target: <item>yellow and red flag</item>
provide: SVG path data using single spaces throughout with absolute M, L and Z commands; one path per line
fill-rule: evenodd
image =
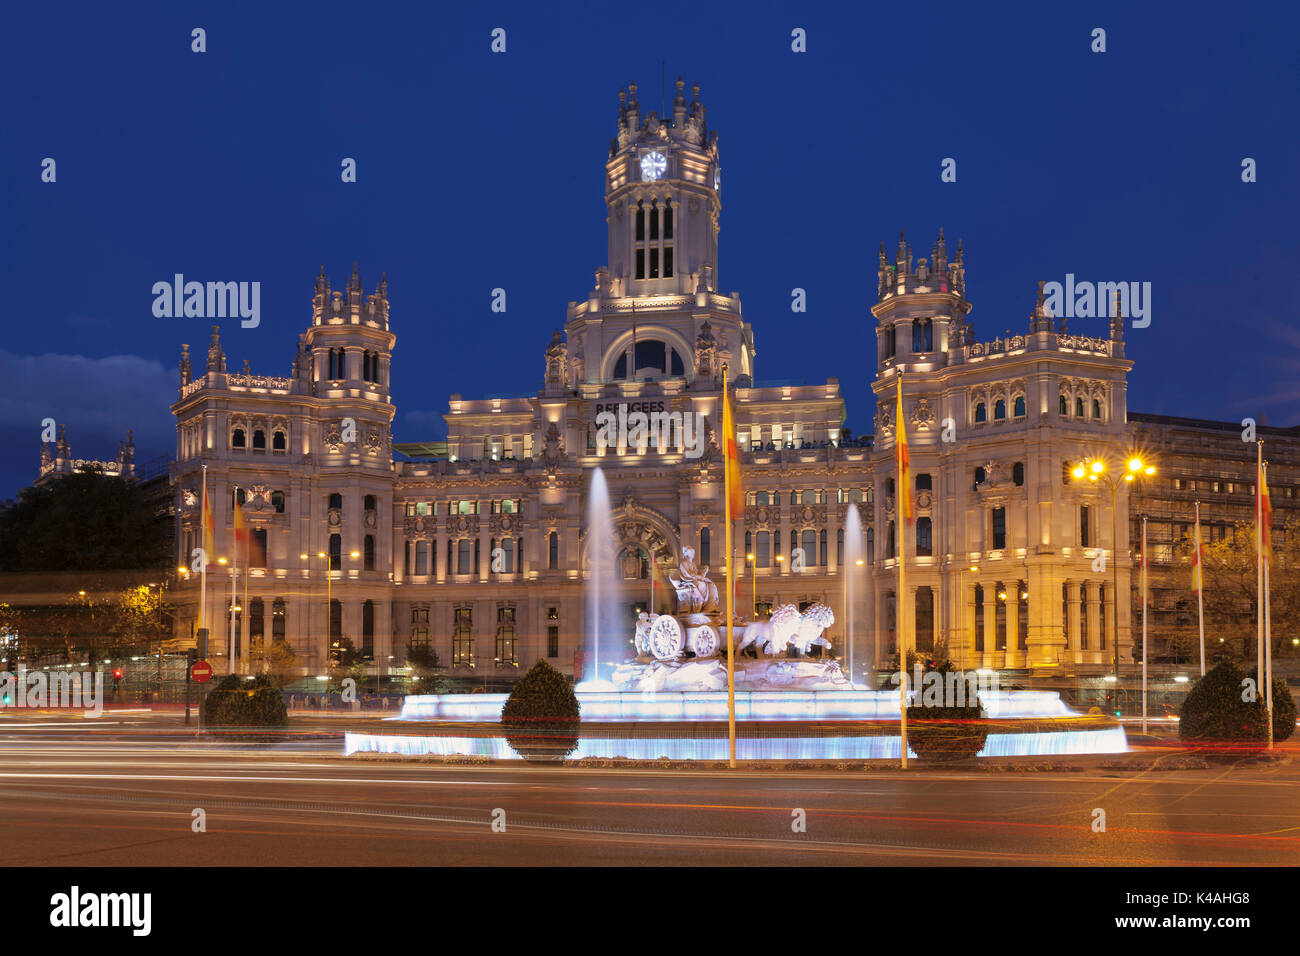
M 234 504 L 234 516 L 233 520 L 234 528 L 234 536 L 236 548 L 236 556 L 238 553 L 238 548 L 247 546 L 249 539 L 249 532 L 247 523 L 244 515 L 243 508 L 236 497 Z
M 1262 463 L 1259 468 L 1257 485 L 1259 501 L 1259 514 L 1260 518 L 1258 538 L 1259 550 L 1265 561 L 1271 561 L 1271 528 L 1272 522 L 1271 499 L 1267 486 L 1267 468 Z
M 214 548 L 214 521 L 208 492 L 205 484 L 203 493 L 202 510 L 202 543 L 204 567 L 208 561 L 212 560 Z
M 911 525 L 914 520 L 913 493 L 910 471 L 910 463 L 905 426 L 902 393 L 902 376 L 900 371 L 898 375 L 895 421 L 896 429 L 895 444 L 899 481 L 899 502 L 902 516 L 907 525 Z
M 732 410 L 729 392 L 724 371 L 722 425 L 725 472 L 732 516 L 740 515 L 743 510 L 744 496 L 740 466 L 740 459 L 737 441 L 737 431 Z

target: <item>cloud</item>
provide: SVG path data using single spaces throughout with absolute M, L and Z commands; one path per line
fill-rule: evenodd
M 115 355 L 98 358 L 72 354 L 20 355 L 0 349 L 0 382 L 5 383 L 0 396 L 0 443 L 8 450 L 0 474 L 0 496 L 8 497 L 37 477 L 42 420 L 49 418 L 67 426 L 67 435 L 74 457 L 93 459 L 112 459 L 116 456 L 117 442 L 133 429 L 137 464 L 175 451 L 175 425 L 168 406 L 177 398 L 178 374 L 155 360 L 129 355 Z

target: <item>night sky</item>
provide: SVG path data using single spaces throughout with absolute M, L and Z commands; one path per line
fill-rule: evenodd
M 659 109 L 662 60 L 670 108 L 676 75 L 697 83 L 720 143 L 724 176 L 719 286 L 739 292 L 758 341 L 757 384 L 840 381 L 854 432 L 870 430 L 877 247 L 906 229 L 916 256 L 928 256 L 939 227 L 964 241 L 976 339 L 1026 330 L 1038 280 L 1151 281 L 1152 325 L 1129 333 L 1129 410 L 1230 420 L 1252 415 L 1279 426 L 1300 423 L 1298 149 L 1297 7 L 1209 4 L 840 4 L 315 4 L 310 7 L 264 4 L 18 4 L 6 9 L 0 73 L 7 99 L 0 143 L 0 292 L 5 334 L 0 346 L 0 497 L 9 497 L 37 475 L 40 420 L 64 421 L 76 456 L 111 458 L 127 428 L 135 429 L 138 464 L 174 451 L 173 402 L 181 342 L 190 344 L 201 375 L 209 321 L 153 317 L 151 286 L 180 272 L 197 281 L 261 281 L 261 326 L 222 323 L 229 368 L 286 376 L 321 263 L 340 290 L 357 260 L 368 293 L 387 269 L 397 345 L 392 371 L 397 441 L 441 439 L 447 396 L 523 395 L 541 386 L 544 345 L 607 258 L 602 179 L 621 86 L 636 80 L 643 110 Z M 792 288 L 807 290 L 808 315 L 790 313 Z M 1070 331 L 1104 334 L 1106 319 L 1079 320 Z M 342 158 L 358 160 L 358 183 L 340 182 Z M 206 28 L 208 53 L 191 53 L 190 30 Z M 1242 158 L 1258 161 L 1258 183 L 1241 182 Z M 944 157 L 957 159 L 957 183 L 939 181 Z M 507 289 L 508 312 L 490 312 L 493 288 Z M 1090 52 L 1092 28 L 1106 29 L 1107 53 Z M 494 27 L 507 30 L 507 53 L 489 51 Z M 793 28 L 806 29 L 808 53 L 790 51 Z M 57 160 L 57 183 L 41 183 L 43 158 Z

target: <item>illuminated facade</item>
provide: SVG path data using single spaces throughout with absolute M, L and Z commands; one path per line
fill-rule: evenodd
M 865 554 L 854 644 L 859 669 L 895 654 L 897 565 L 893 449 L 895 376 L 902 370 L 919 519 L 905 534 L 909 594 L 900 605 L 922 651 L 944 645 L 962 666 L 1107 671 L 1118 639 L 1124 664 L 1132 664 L 1128 485 L 1118 496 L 1120 541 L 1111 539 L 1111 502 L 1100 484 L 1070 480 L 1068 466 L 1087 456 L 1123 454 L 1135 437 L 1127 418 L 1123 320 L 1102 337 L 1072 334 L 1038 302 L 1024 332 L 981 342 L 969 317 L 963 249 L 950 258 L 942 233 L 928 258 L 914 259 L 905 239 L 878 267 L 875 435 L 848 439 L 838 383 L 768 387 L 755 383 L 756 340 L 737 295 L 720 287 L 721 159 L 703 104 L 678 81 L 671 118 L 641 113 L 634 85 L 620 95 L 617 131 L 605 163 L 609 261 L 545 346 L 541 388 L 528 398 L 449 399 L 446 443 L 393 443 L 388 371 L 394 345 L 386 280 L 367 295 L 355 270 L 343 293 L 318 276 L 310 321 L 286 378 L 228 372 L 215 328 L 202 374 L 194 376 L 187 345 L 182 357 L 173 484 L 178 520 L 177 562 L 187 565 L 197 544 L 202 464 L 216 508 L 217 555 L 231 554 L 231 505 L 237 485 L 265 563 L 238 586 L 240 655 L 281 637 L 292 646 L 305 673 L 320 672 L 330 645 L 346 637 L 384 674 L 406 662 L 409 647 L 428 645 L 452 675 L 510 678 L 542 657 L 569 674 L 580 668 L 584 621 L 586 490 L 595 465 L 606 471 L 628 627 L 653 596 L 657 611 L 672 610 L 665 572 L 688 545 L 721 584 L 725 574 L 721 462 L 716 433 L 723 365 L 733 381 L 748 500 L 734 525 L 737 606 L 743 615 L 784 602 L 844 609 L 845 509 L 859 503 Z M 608 442 L 597 420 L 620 409 L 700 422 L 705 440 L 694 450 L 630 430 Z M 208 578 L 211 630 L 227 631 L 225 570 Z M 187 574 L 179 589 L 182 637 L 197 624 L 197 575 Z M 842 613 L 827 632 L 838 654 L 845 640 Z M 1121 595 L 1118 635 L 1112 618 L 1116 593 Z

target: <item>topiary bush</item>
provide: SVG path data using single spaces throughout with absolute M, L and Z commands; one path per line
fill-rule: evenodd
M 283 727 L 288 725 L 288 716 L 281 688 L 268 675 L 257 675 L 251 682 L 236 675 L 227 675 L 206 696 L 203 703 L 205 723 L 210 727 Z
M 909 745 L 921 760 L 952 761 L 974 758 L 985 745 L 988 732 L 979 700 L 976 696 L 968 706 L 908 706 L 907 711 Z M 946 660 L 932 671 L 946 681 L 945 674 L 959 671 L 951 661 Z M 916 689 L 914 700 L 925 700 L 924 685 Z
M 1292 736 L 1296 728 L 1297 709 L 1294 697 L 1285 679 L 1275 676 L 1273 682 L 1273 737 L 1275 742 L 1285 740 Z M 1259 683 L 1261 697 L 1259 706 L 1267 708 L 1263 694 L 1263 684 Z M 1247 676 L 1255 679 L 1257 674 L 1256 669 L 1252 669 Z
M 1179 734 L 1182 739 L 1207 742 L 1224 741 L 1266 741 L 1268 731 L 1267 712 L 1263 688 L 1257 688 L 1257 699 L 1252 701 L 1243 700 L 1245 689 L 1242 682 L 1247 678 L 1255 679 L 1255 672 L 1245 673 L 1229 660 L 1221 659 L 1193 687 L 1184 701 L 1180 711 Z M 1275 679 L 1273 686 L 1274 708 L 1274 740 L 1286 740 L 1295 731 L 1296 705 L 1285 680 Z
M 580 716 L 580 706 L 569 680 L 544 660 L 539 660 L 515 685 L 502 708 L 501 722 L 507 733 L 507 742 L 524 759 L 564 759 L 577 748 Z

